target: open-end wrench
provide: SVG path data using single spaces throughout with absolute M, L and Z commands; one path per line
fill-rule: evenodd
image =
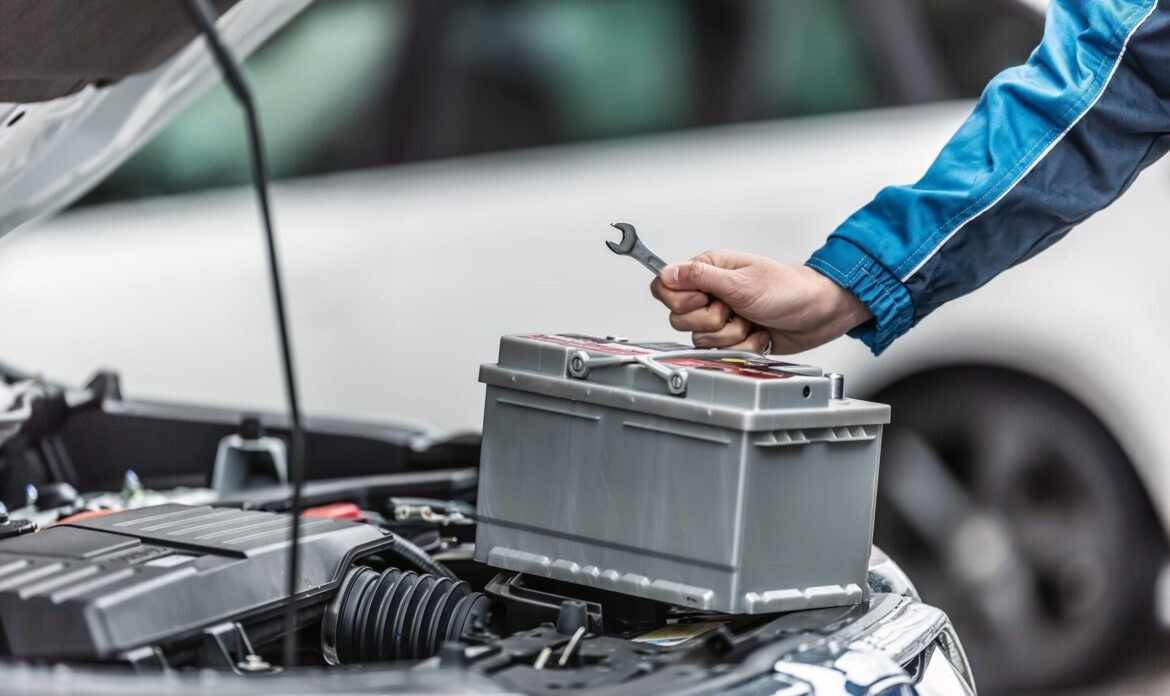
M 611 223 L 611 226 L 622 232 L 622 239 L 618 242 L 606 241 L 607 246 L 616 254 L 629 256 L 636 260 L 657 276 L 666 266 L 666 262 L 647 248 L 638 237 L 634 227 L 627 223 Z
M 649 250 L 639 238 L 634 227 L 627 223 L 618 222 L 610 225 L 622 232 L 622 239 L 618 242 L 607 241 L 606 243 L 610 250 L 619 255 L 630 256 L 639 262 L 657 276 L 667 264 L 663 259 Z M 726 323 L 731 323 L 735 318 L 735 314 L 730 314 Z M 762 354 L 767 355 L 770 351 L 770 346 Z

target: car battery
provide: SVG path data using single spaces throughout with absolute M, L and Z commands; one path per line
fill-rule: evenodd
M 889 421 L 889 406 L 843 398 L 840 376 L 754 354 L 565 334 L 533 334 L 502 337 L 498 363 L 482 366 L 479 380 L 487 385 L 477 512 L 476 558 L 494 567 L 582 584 L 702 610 L 751 614 L 854 604 L 863 601 L 871 542 L 882 426 Z

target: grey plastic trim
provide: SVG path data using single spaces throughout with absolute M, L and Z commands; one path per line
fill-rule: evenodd
M 500 547 L 494 547 L 488 554 L 488 563 L 495 567 L 527 573 L 625 593 L 665 602 L 703 609 L 714 609 L 715 595 L 714 590 L 658 579 L 651 579 L 641 575 L 621 572 L 613 569 L 601 569 L 592 565 L 582 567 L 576 562 Z
M 861 603 L 864 595 L 862 589 L 859 585 L 851 583 L 845 586 L 837 585 L 818 586 L 800 589 L 790 589 L 769 591 L 762 593 L 749 592 L 743 596 L 744 604 L 749 613 L 763 613 L 799 610 Z
M 626 420 L 622 422 L 623 427 L 659 433 L 677 437 L 696 440 L 721 445 L 731 445 L 731 440 L 727 437 L 711 436 L 698 433 L 679 430 L 660 426 L 656 426 L 634 422 Z
M 513 369 L 491 364 L 481 366 L 479 380 L 488 385 L 640 413 L 649 413 L 670 418 L 751 432 L 789 429 L 798 424 L 802 427 L 832 427 L 856 425 L 858 421 L 876 424 L 888 424 L 890 419 L 890 406 L 852 399 L 830 402 L 828 406 L 805 409 L 783 409 L 764 411 L 748 411 L 742 408 L 716 406 L 708 403 L 692 402 L 665 394 L 635 393 L 626 388 Z
M 708 610 L 716 609 L 716 592 L 709 589 L 612 569 L 602 569 L 593 565 L 583 566 L 571 560 L 551 559 L 547 556 L 501 547 L 493 547 L 488 554 L 488 564 L 498 568 L 531 574 L 629 594 L 674 604 Z M 863 590 L 858 584 L 833 585 L 777 590 L 761 593 L 749 592 L 742 595 L 742 606 L 751 614 L 809 609 L 861 603 L 864 595 Z
M 867 428 L 863 426 L 838 426 L 840 427 L 797 429 L 783 430 L 767 433 L 751 443 L 757 447 L 778 447 L 800 445 L 804 445 L 815 442 L 864 442 L 871 441 L 877 438 L 878 434 L 874 428 Z
M 496 399 L 497 403 L 513 407 L 543 412 L 588 420 L 596 422 L 600 420 L 601 416 L 574 412 L 570 410 L 522 402 L 511 399 L 501 397 Z

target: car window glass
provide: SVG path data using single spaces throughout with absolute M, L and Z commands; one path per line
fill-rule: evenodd
M 288 178 L 437 158 L 870 108 L 976 94 L 996 71 L 1021 60 L 1038 38 L 1038 28 L 1006 1 L 898 0 L 899 13 L 872 0 L 726 0 L 537 0 L 434 2 L 427 0 L 320 0 L 247 61 L 261 113 L 273 178 Z M 87 203 L 245 184 L 249 172 L 240 113 L 222 86 L 216 86 L 87 198 Z M 925 89 L 922 74 L 941 75 L 946 89 Z M 888 18 L 883 32 L 874 27 L 875 16 Z M 942 63 L 924 72 L 922 61 Z M 913 27 L 898 19 L 913 16 Z
M 800 0 L 788 2 L 757 2 L 752 5 L 753 19 L 750 40 L 751 66 L 758 110 L 753 116 L 778 118 L 875 107 L 880 105 L 880 95 L 869 71 L 863 43 L 856 34 L 856 20 L 847 3 L 837 0 Z
M 1015 0 L 983 0 L 977 3 L 966 0 L 920 0 L 926 19 L 942 60 L 961 96 L 971 98 L 977 97 L 992 77 L 1004 69 L 1022 63 L 1039 43 L 1042 35 L 1042 21 L 1034 10 Z
M 823 113 L 878 105 L 846 0 L 742 0 L 720 3 L 667 0 L 531 0 L 430 3 L 420 0 L 322 0 L 246 61 L 262 115 L 273 178 L 284 178 L 433 158 L 668 131 L 741 121 Z M 88 202 L 162 194 L 246 183 L 248 168 L 239 113 L 224 87 L 215 87 L 91 195 Z
M 285 178 L 319 171 L 330 154 L 363 145 L 343 136 L 369 106 L 369 85 L 377 83 L 392 65 L 404 26 L 401 3 L 378 0 L 348 0 L 317 3 L 248 58 L 247 69 L 261 117 L 272 178 Z M 88 202 L 180 192 L 211 187 L 242 185 L 251 181 L 244 126 L 240 111 L 224 85 L 218 83 L 89 195 Z

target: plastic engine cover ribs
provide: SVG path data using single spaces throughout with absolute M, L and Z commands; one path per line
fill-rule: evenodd
M 245 621 L 278 608 L 286 595 L 286 571 L 290 516 L 281 514 L 170 504 L 107 515 L 52 527 L 36 533 L 0 541 L 0 622 L 9 654 L 15 657 L 96 660 L 115 659 L 138 647 L 176 643 L 198 637 L 205 628 L 226 621 Z M 372 553 L 394 542 L 377 527 L 350 522 L 306 519 L 302 524 L 302 557 L 297 598 L 305 607 L 329 601 L 354 559 Z

